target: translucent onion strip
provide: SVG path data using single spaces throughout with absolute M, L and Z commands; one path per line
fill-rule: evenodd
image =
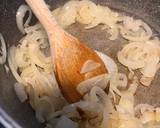
M 25 102 L 23 101 L 27 100 L 28 97 L 27 96 L 25 89 L 23 85 L 19 83 L 15 83 L 14 86 L 15 91 L 17 96 L 21 102 Z
M 17 47 L 13 46 L 11 47 L 10 48 L 8 54 L 8 60 L 9 66 L 13 75 L 18 82 L 20 83 L 24 83 L 24 82 L 20 76 L 17 71 L 17 65 L 15 61 L 15 52 L 16 48 Z
M 125 74 L 121 73 L 115 73 L 111 75 L 110 78 L 110 88 L 109 89 L 113 97 L 113 98 L 115 102 L 116 98 L 115 93 L 119 95 L 120 96 L 122 96 L 122 94 L 118 88 L 118 87 L 125 88 L 127 87 L 128 80 Z
M 93 22 L 93 21 L 96 17 L 98 13 L 97 12 L 97 8 L 96 4 L 88 0 L 83 0 L 79 2 L 79 4 L 77 14 L 77 18 L 76 16 L 77 21 L 83 24 L 89 24 Z
M 56 125 L 55 128 L 78 128 L 78 124 L 65 116 L 62 116 Z
M 26 5 L 21 5 L 18 9 L 16 15 L 16 21 L 18 28 L 22 34 L 25 34 L 26 33 L 24 29 L 24 28 L 28 27 L 32 17 L 32 13 L 30 8 Z M 27 12 L 29 12 L 29 15 L 26 21 L 25 22 L 24 24 L 23 22 L 24 18 Z
M 109 74 L 112 74 L 118 72 L 118 67 L 114 60 L 110 57 L 103 53 L 98 51 L 96 51 L 96 52 L 100 58 L 101 58 L 104 63 L 107 70 L 108 70 Z
M 103 75 L 99 75 L 94 77 L 81 82 L 77 87 L 78 92 L 83 95 L 84 94 L 88 92 L 95 86 L 97 86 L 103 89 L 105 89 L 107 86 L 109 79 L 109 75 L 107 74 L 101 74 Z
M 1 46 L 1 50 L 0 51 L 2 55 L 0 57 L 0 64 L 4 64 L 6 62 L 7 54 L 5 41 L 1 33 L 0 34 L 0 38 Z
M 137 41 L 142 42 L 148 40 L 149 40 L 149 39 L 152 35 L 152 31 L 150 27 L 147 24 L 140 20 L 135 20 L 131 17 L 124 17 L 123 19 L 123 23 L 124 25 L 120 27 L 120 31 L 122 36 L 126 39 L 132 41 Z
M 101 66 L 101 64 L 96 62 L 92 60 L 87 60 L 83 65 L 80 72 L 81 74 L 93 71 L 94 70 Z
M 131 69 L 135 69 L 142 68 L 145 66 L 145 63 L 148 57 L 149 51 L 145 48 L 145 44 L 144 43 L 135 42 L 131 43 L 130 43 L 125 46 L 119 53 L 118 51 L 118 56 L 117 54 L 119 62 Z

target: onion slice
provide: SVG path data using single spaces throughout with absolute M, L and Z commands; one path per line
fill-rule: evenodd
M 107 96 L 105 92 L 100 88 L 95 86 L 95 87 L 92 88 L 90 92 L 90 96 L 92 101 L 97 102 L 101 101 L 101 102 L 105 103 L 106 97 Z
M 143 84 L 143 85 L 148 87 L 149 85 L 150 87 L 152 80 L 153 82 L 154 77 L 146 77 L 142 76 L 140 80 L 140 83 Z
M 105 89 L 107 86 L 109 79 L 109 75 L 107 74 L 101 74 L 103 75 L 99 75 L 94 77 L 81 82 L 77 87 L 78 92 L 83 95 L 84 94 L 90 91 L 94 86 L 98 86 L 103 89 Z
M 124 23 L 123 27 L 120 27 L 120 32 L 122 36 L 123 37 L 128 40 L 132 41 L 136 41 L 141 42 L 149 40 L 152 35 L 152 31 L 150 27 L 147 24 L 140 20 L 136 20 L 130 17 L 124 17 L 123 20 L 123 25 Z
M 87 60 L 83 65 L 80 72 L 81 74 L 93 71 L 94 70 L 101 66 L 101 64 L 96 62 L 92 60 Z
M 112 74 L 118 72 L 118 68 L 117 65 L 112 58 L 101 52 L 97 51 L 96 52 L 100 58 L 101 58 L 104 63 L 107 70 L 108 70 L 109 74 Z
M 75 122 L 74 122 L 70 119 L 65 116 L 62 116 L 59 120 L 55 128 L 78 128 L 78 124 Z
M 140 111 L 142 115 L 145 111 L 154 111 L 154 107 L 152 105 L 146 104 L 139 104 L 134 108 L 135 110 L 135 112 Z
M 17 67 L 18 68 L 16 63 L 15 60 L 15 52 L 16 48 L 17 47 L 14 46 L 10 47 L 8 54 L 8 60 L 9 68 L 10 68 L 12 73 L 16 80 L 20 83 L 24 83 L 24 82 L 20 76 L 17 71 Z
M 55 111 L 55 109 L 52 105 L 50 98 L 48 96 L 44 96 L 36 100 L 37 104 L 36 102 L 36 117 L 41 123 L 46 122 L 44 121 L 50 119 L 51 113 Z
M 1 33 L 0 32 L 0 36 L 1 46 L 1 50 L 2 56 L 0 56 L 0 64 L 4 64 L 6 62 L 7 54 L 5 41 Z
M 91 24 L 94 20 L 98 14 L 97 11 L 98 11 L 97 9 L 97 5 L 91 1 L 89 0 L 83 0 L 79 2 L 79 5 L 77 9 L 78 10 L 77 13 L 76 20 L 81 23 L 84 24 Z
M 23 85 L 20 83 L 15 83 L 14 85 L 14 89 L 17 96 L 21 102 L 23 102 L 27 100 L 28 98 Z
M 8 75 L 10 71 L 9 67 L 5 64 L 4 67 L 6 74 Z
M 32 17 L 32 13 L 30 8 L 26 5 L 21 5 L 18 9 L 16 15 L 16 20 L 17 26 L 21 33 L 24 34 L 26 33 L 24 29 L 26 27 L 28 27 Z M 24 16 L 25 16 L 27 12 L 29 12 L 29 16 L 24 24 L 23 23 Z

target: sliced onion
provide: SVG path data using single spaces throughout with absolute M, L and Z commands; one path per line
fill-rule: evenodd
M 141 72 L 144 76 L 145 77 L 149 77 L 150 78 L 154 77 L 157 71 L 157 66 L 159 62 L 160 59 L 158 58 L 160 58 L 157 53 L 157 56 L 151 56 L 150 55 L 151 59 L 148 59 L 144 67 L 145 68 L 143 68 L 140 70 Z M 153 69 L 150 68 L 151 66 L 152 68 Z
M 78 123 L 75 122 L 65 116 L 62 116 L 59 120 L 55 127 L 56 128 L 78 128 Z
M 29 45 L 28 53 L 30 57 L 31 61 L 40 67 L 41 67 L 45 69 L 45 68 L 49 68 L 51 71 L 52 66 L 51 59 L 51 57 L 47 57 L 41 52 L 40 48 L 37 44 L 33 43 Z M 33 53 L 37 52 L 37 54 L 35 54 Z
M 134 73 L 135 74 L 133 70 L 129 68 L 129 72 L 128 77 L 131 81 L 134 77 Z
M 138 43 L 140 42 L 134 42 L 126 45 L 118 54 L 118 60 L 124 65 L 131 69 L 137 69 L 142 68 L 141 71 L 146 77 L 152 77 L 154 76 L 157 69 L 157 65 L 159 61 L 159 58 L 157 45 L 154 44 L 150 42 Z M 151 71 L 150 67 L 154 67 L 153 68 Z
M 82 83 L 78 84 L 77 89 L 79 93 L 83 95 L 91 90 L 92 87 L 97 86 L 103 89 L 105 89 L 107 86 L 109 79 L 109 75 L 107 74 L 101 74 L 103 75 L 99 75 L 94 77 L 81 82 Z
M 142 23 L 142 21 L 140 20 L 134 20 L 132 17 L 126 16 L 123 18 L 123 23 L 125 28 L 129 30 L 133 30 L 134 32 L 138 31 Z
M 120 96 L 122 95 L 118 88 L 119 87 L 126 88 L 127 86 L 128 81 L 126 75 L 121 73 L 115 73 L 111 75 L 110 80 L 110 89 L 109 89 L 112 94 L 112 95 L 115 101 L 115 98 L 116 100 L 114 92 Z
M 120 27 L 121 31 L 120 31 L 122 36 L 126 39 L 132 41 L 137 41 L 142 42 L 148 40 L 149 40 L 149 39 L 152 35 L 152 31 L 150 27 L 145 23 L 140 20 L 135 20 L 132 18 L 128 17 L 124 17 L 123 21 L 124 25 L 123 27 Z
M 2 54 L 2 56 L 0 56 L 0 64 L 4 64 L 6 62 L 7 54 L 5 41 L 1 33 L 0 34 L 1 50 L 0 48 L 0 50 Z
M 148 56 L 150 57 L 148 57 L 145 65 L 144 68 L 143 68 L 140 70 L 142 74 L 146 77 L 154 77 L 156 73 L 158 64 L 160 60 L 160 56 L 159 52 L 160 50 L 160 46 L 159 46 L 152 41 L 147 41 L 145 45 L 146 49 L 149 51 L 149 55 Z M 152 68 L 152 69 L 150 68 L 151 66 Z
M 15 60 L 17 64 L 18 67 L 23 68 L 28 67 L 30 64 L 30 60 L 28 55 L 27 54 L 27 49 L 26 48 L 24 49 L 23 47 L 23 49 L 19 47 L 16 48 L 15 56 Z
M 133 116 L 134 114 L 134 98 L 133 93 L 127 92 L 123 92 L 121 96 L 121 98 L 117 107 L 117 111 L 118 111 L 123 114 L 128 114 Z
M 115 26 L 111 28 L 108 30 L 108 32 L 111 36 L 108 38 L 111 40 L 116 40 L 118 38 L 119 32 L 117 25 L 113 25 Z
M 72 118 L 81 119 L 80 115 L 77 111 L 77 109 L 76 105 L 72 104 L 68 105 L 63 107 L 65 108 L 62 109 L 63 115 L 65 115 L 70 118 Z
M 101 66 L 101 64 L 96 62 L 92 60 L 87 60 L 83 65 L 80 72 L 81 74 L 93 71 L 94 70 Z
M 105 91 L 100 88 L 96 86 L 92 88 L 89 94 L 89 100 L 92 102 L 96 102 L 103 105 L 104 109 L 104 112 L 106 112 L 105 115 L 106 115 L 113 112 L 114 111 L 114 107 L 112 103 L 110 98 L 109 97 L 105 92 Z
M 57 19 L 61 9 L 61 7 L 57 8 L 52 11 L 52 14 L 57 21 Z
M 135 94 L 138 86 L 137 81 L 136 83 L 137 79 L 134 83 L 134 80 L 132 84 L 131 83 L 127 91 L 131 92 L 131 93 Z
M 146 111 L 154 111 L 154 107 L 152 105 L 146 104 L 139 104 L 134 108 L 135 110 L 135 112 L 140 111 L 142 114 Z
M 150 86 L 152 81 L 153 81 L 154 78 L 152 77 L 148 77 L 142 76 L 140 80 L 141 83 L 145 86 Z
M 126 66 L 130 69 L 140 69 L 140 71 L 143 75 L 141 79 L 140 80 L 141 83 L 146 86 L 149 86 L 154 78 L 155 75 L 157 71 L 158 64 L 160 59 L 159 52 L 159 46 L 150 40 L 151 41 L 143 42 L 144 43 L 137 42 L 133 42 L 128 44 L 119 52 L 118 53 L 118 59 L 120 62 L 121 63 Z M 151 67 L 153 68 L 150 68 Z
M 97 18 L 95 18 L 92 22 L 85 27 L 85 29 L 90 29 L 96 27 L 99 23 L 100 25 L 100 20 Z
M 108 102 L 105 101 L 108 99 L 107 96 L 108 95 L 104 92 L 105 91 L 100 88 L 96 86 L 92 88 L 89 94 L 90 96 L 90 100 L 96 102 L 100 102 L 98 103 L 102 102 L 104 105 Z
M 21 5 L 18 9 L 16 15 L 16 21 L 18 28 L 22 34 L 25 34 L 25 32 L 24 28 L 29 26 L 30 20 L 31 22 L 32 14 L 31 9 L 26 5 Z M 24 24 L 23 23 L 24 16 L 25 16 L 27 12 L 29 12 L 29 16 Z
M 63 28 L 65 28 L 74 23 L 75 23 L 76 19 L 77 11 L 77 7 L 79 3 L 79 1 L 70 1 L 66 3 L 63 7 L 58 10 L 56 10 L 57 12 L 54 12 L 54 15 L 56 14 L 55 13 L 59 13 L 57 14 L 59 15 L 55 16 L 58 22 Z
M 37 92 L 35 90 L 32 85 L 32 82 L 30 81 L 27 82 L 31 85 L 27 86 L 26 85 L 26 90 L 28 94 L 29 98 L 29 102 L 31 106 L 35 111 L 36 107 L 36 103 L 38 100 Z
M 145 62 L 146 62 L 149 55 L 149 51 L 145 48 L 147 46 L 145 46 L 146 44 L 145 43 L 133 42 L 134 43 L 130 43 L 125 46 L 119 53 L 118 51 L 118 56 L 117 54 L 119 62 L 131 69 L 135 69 L 142 68 L 145 66 Z
M 32 33 L 41 29 L 42 29 L 42 25 L 40 24 L 35 24 L 35 25 L 27 27 L 28 28 L 24 28 L 25 31 L 28 35 L 28 33 Z M 43 37 L 42 35 L 41 39 Z M 21 42 L 21 41 L 20 40 L 20 42 Z
M 64 115 L 69 118 L 72 118 L 81 119 L 80 115 L 77 110 L 77 106 L 75 104 L 77 103 L 72 103 L 74 104 L 71 104 L 64 106 L 62 110 L 58 111 L 57 111 L 51 114 L 53 115 L 49 116 L 51 117 L 50 120 L 52 120 L 56 118 L 57 117 L 63 116 Z
M 50 119 L 50 117 L 51 113 L 55 111 L 53 106 L 52 105 L 51 100 L 48 98 L 50 97 L 44 96 L 37 101 L 35 101 L 39 103 L 36 104 L 36 116 L 39 121 L 43 123 L 44 121 Z
M 96 102 L 90 101 L 81 101 L 74 104 L 76 105 L 76 106 L 82 110 L 83 110 L 84 113 L 85 111 L 86 116 L 90 117 L 88 118 L 95 117 L 96 114 L 96 116 L 102 114 L 103 110 L 104 107 L 100 104 Z
M 101 58 L 104 63 L 107 70 L 108 70 L 109 74 L 112 74 L 118 72 L 118 68 L 117 65 L 112 58 L 101 52 L 97 51 L 96 52 L 100 58 Z
M 14 46 L 10 47 L 8 55 L 8 60 L 9 66 L 13 75 L 15 78 L 19 83 L 23 83 L 24 85 L 24 82 L 20 76 L 17 71 L 17 65 L 15 61 L 15 52 L 16 48 L 17 47 Z
M 5 64 L 4 66 L 5 70 L 5 71 L 8 75 L 10 70 L 9 67 Z
M 128 80 L 125 74 L 121 73 L 114 73 L 116 74 L 112 74 L 110 81 L 110 86 L 112 86 L 113 84 L 113 86 L 126 88 L 127 86 Z
M 25 90 L 24 85 L 23 85 L 20 83 L 15 83 L 14 85 L 14 89 L 16 93 L 17 96 L 21 102 L 23 102 L 27 100 L 28 98 Z
M 89 24 L 93 22 L 93 21 L 96 17 L 98 13 L 97 12 L 97 8 L 96 4 L 91 1 L 87 0 L 83 0 L 79 2 L 79 4 L 77 14 L 76 20 L 81 23 L 84 24 Z

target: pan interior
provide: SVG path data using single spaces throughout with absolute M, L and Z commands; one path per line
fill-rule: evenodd
M 4 111 L 5 111 L 18 123 L 25 128 L 35 128 L 39 127 L 39 128 L 43 127 L 43 124 L 39 124 L 36 120 L 33 111 L 27 102 L 23 103 L 23 104 L 19 102 L 14 92 L 13 85 L 15 81 L 10 72 L 9 75 L 6 74 L 3 66 L 0 66 L 0 105 Z M 93 0 L 95 3 L 108 6 L 112 8 L 113 10 L 141 19 L 145 22 L 150 25 L 155 34 L 160 32 L 160 1 L 152 0 L 129 0 L 131 1 L 125 0 Z M 127 73 L 127 69 L 125 67 L 118 63 L 116 55 L 117 53 L 127 41 L 121 38 L 117 39 L 119 40 L 111 41 L 105 37 L 107 37 L 106 32 L 101 30 L 101 26 L 91 29 L 87 30 L 79 24 L 75 24 L 67 28 L 68 33 L 69 32 L 81 40 L 88 43 L 87 45 L 94 49 L 101 51 L 106 54 L 113 58 L 118 64 L 120 73 L 121 72 Z M 2 0 L 0 3 L 0 17 L 1 15 L 0 24 L 0 32 L 3 34 L 7 44 L 11 45 L 17 43 L 22 36 L 18 30 L 16 26 L 15 17 L 16 11 L 20 5 L 24 3 L 24 1 L 19 0 L 11 2 L 7 0 Z M 147 88 L 143 86 L 139 86 L 136 95 L 135 94 L 136 103 L 146 103 L 151 104 L 155 106 L 160 106 L 160 99 L 159 101 L 160 94 L 160 85 L 159 87 L 160 81 L 160 70 L 156 75 L 155 79 L 150 87 Z M 48 3 L 54 8 L 64 4 L 68 0 L 49 0 Z

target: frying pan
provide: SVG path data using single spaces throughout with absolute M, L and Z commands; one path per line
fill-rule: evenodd
M 44 124 L 40 124 L 36 119 L 34 115 L 34 112 L 28 103 L 29 102 L 22 103 L 19 101 L 15 94 L 13 87 L 15 80 L 10 72 L 8 75 L 5 72 L 4 66 L 0 64 L 0 121 L 8 128 L 40 128 L 44 127 Z M 158 35 L 160 32 L 160 0 L 93 0 L 94 2 L 102 5 L 106 5 L 119 12 L 132 16 L 136 18 L 140 18 L 146 22 L 153 29 L 154 33 Z M 106 34 L 99 27 L 89 30 L 84 30 L 82 26 L 77 24 L 71 26 L 66 30 L 83 41 L 89 42 L 87 45 L 97 50 L 101 51 L 105 53 L 111 57 L 117 62 L 116 54 L 118 50 L 120 50 L 125 42 L 124 40 L 120 40 L 110 41 L 106 39 Z M 2 33 L 5 39 L 8 46 L 10 46 L 17 43 L 23 35 L 19 31 L 16 25 L 15 17 L 17 9 L 20 5 L 26 3 L 22 0 L 0 0 L 0 33 Z M 160 105 L 160 72 L 158 72 L 155 79 L 150 87 L 147 88 L 139 85 L 136 95 L 135 94 L 136 103 L 147 103 L 158 106 Z M 47 3 L 51 4 L 53 9 L 59 6 L 64 4 L 67 0 L 48 0 Z M 120 72 L 125 72 L 126 68 L 122 67 L 119 63 L 119 67 Z M 33 23 L 35 23 L 34 18 Z

